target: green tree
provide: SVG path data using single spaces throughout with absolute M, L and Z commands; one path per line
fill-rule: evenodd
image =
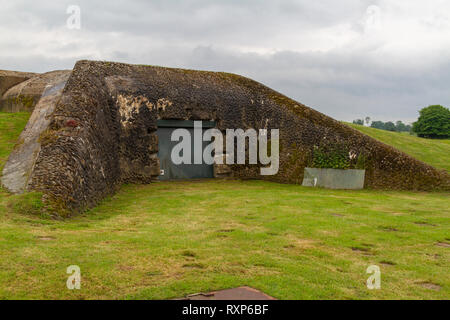
M 403 122 L 399 120 L 400 121 L 396 121 L 395 127 L 397 132 L 401 132 L 408 131 L 407 128 L 407 127 Z
M 355 119 L 357 120 L 353 120 L 353 124 L 364 125 L 364 120 L 362 119 Z
M 431 105 L 419 111 L 420 115 L 417 121 L 413 125 L 412 129 L 419 137 L 432 138 L 450 138 L 450 110 L 447 108 L 440 105 Z
M 390 131 L 396 131 L 396 127 L 394 123 L 390 121 L 386 122 L 384 125 L 384 129 Z
M 379 129 L 383 129 L 383 130 L 385 129 L 385 125 L 384 122 L 380 121 L 374 121 L 371 123 L 371 127 L 374 128 Z

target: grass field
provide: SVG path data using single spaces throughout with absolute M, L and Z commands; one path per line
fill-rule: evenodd
M 148 185 L 125 185 L 117 194 L 89 212 L 67 220 L 59 221 L 14 212 L 8 204 L 12 196 L 0 190 L 0 299 L 97 299 L 160 299 L 180 297 L 192 293 L 246 285 L 252 286 L 280 299 L 450 299 L 450 243 L 449 194 L 363 190 L 353 191 L 315 189 L 257 181 L 234 181 L 209 180 L 184 182 L 161 182 Z M 0 153 L 2 163 L 26 121 L 26 115 L 6 115 L 0 113 Z M 381 290 L 366 289 L 367 267 L 373 263 L 381 268 Z M 68 290 L 66 269 L 70 264 L 81 267 L 81 290 Z
M 387 131 L 354 124 L 346 123 L 348 125 L 386 144 L 391 145 L 400 150 L 416 158 L 417 159 L 436 167 L 436 168 L 450 170 L 450 139 L 443 140 L 419 138 L 408 133 L 400 133 Z

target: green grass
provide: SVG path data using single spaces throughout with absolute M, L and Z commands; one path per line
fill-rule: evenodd
M 416 158 L 437 168 L 450 171 L 450 163 L 449 159 L 450 151 L 450 139 L 441 140 L 420 138 L 406 133 L 391 132 L 389 131 L 372 128 L 354 124 L 346 123 L 348 125 L 375 139 L 392 146 Z
M 18 143 L 18 138 L 23 129 L 24 129 L 30 115 L 30 113 L 10 113 L 0 112 L 0 173 L 6 161 L 9 154 L 13 148 L 16 143 Z
M 195 182 L 164 182 L 147 185 L 127 185 L 117 194 L 86 214 L 64 221 L 45 220 L 25 215 L 12 214 L 3 209 L 0 218 L 0 298 L 113 299 L 161 299 L 179 297 L 192 293 L 246 285 L 252 286 L 280 299 L 450 299 L 450 253 L 444 243 L 450 243 L 449 194 L 375 191 L 334 191 L 255 181 L 217 181 Z M 66 268 L 70 265 L 80 265 L 82 276 L 82 289 L 73 292 L 65 288 Z M 373 264 L 380 266 L 382 275 L 381 290 L 368 290 L 365 285 L 367 267 Z M 437 285 L 439 290 L 429 289 L 426 285 Z
M 0 190 L 0 299 L 161 299 L 179 297 L 192 293 L 248 285 L 281 299 L 450 299 L 450 247 L 449 193 L 392 192 L 367 190 L 353 191 L 316 189 L 258 181 L 233 181 L 209 180 L 185 182 L 162 182 L 149 185 L 126 185 L 115 195 L 84 215 L 61 221 L 47 219 L 27 213 L 40 205 L 32 195 L 19 210 L 8 205 L 12 196 Z M 25 122 L 12 116 L 17 125 L 11 125 L 8 116 L 0 113 L 0 154 L 7 155 Z M 366 289 L 367 267 L 373 264 L 381 267 L 381 290 Z M 66 268 L 77 264 L 81 269 L 81 290 L 68 290 Z

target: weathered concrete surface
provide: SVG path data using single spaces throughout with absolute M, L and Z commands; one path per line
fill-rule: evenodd
M 12 152 L 3 170 L 3 174 L 1 179 L 2 185 L 12 192 L 17 193 L 22 193 L 26 190 L 32 171 L 36 159 L 40 150 L 40 139 L 43 132 L 48 129 L 51 120 L 50 116 L 53 112 L 61 96 L 64 87 L 70 73 L 65 73 L 60 75 L 46 86 L 41 98 L 35 108 L 23 132 L 21 133 L 18 144 Z
M 38 74 L 33 73 L 19 72 L 16 71 L 0 70 L 0 99 L 6 91 L 16 85 L 33 77 L 37 75 Z
M 96 205 L 103 198 L 114 193 L 122 183 L 149 183 L 158 175 L 159 162 L 157 158 L 158 143 L 155 134 L 158 119 L 198 120 L 215 121 L 217 128 L 223 132 L 227 129 L 280 129 L 280 168 L 277 175 L 269 176 L 260 176 L 260 165 L 233 165 L 215 168 L 217 176 L 223 175 L 246 179 L 263 179 L 287 183 L 302 183 L 305 169 L 316 146 L 340 145 L 356 157 L 363 155 L 365 159 L 365 186 L 372 188 L 420 190 L 450 189 L 450 178 L 447 172 L 438 170 L 279 93 L 253 80 L 232 74 L 93 61 L 79 61 L 70 76 L 54 111 L 49 117 L 50 124 L 40 138 L 40 149 L 30 173 L 26 189 L 42 191 L 48 199 L 74 211 L 80 211 Z
M 47 89 L 52 87 L 59 83 L 64 79 L 66 79 L 71 72 L 70 70 L 63 70 L 61 71 L 54 71 L 36 75 L 31 78 L 16 85 L 7 90 L 3 95 L 0 101 L 0 111 L 7 112 L 32 112 L 42 95 Z
M 304 171 L 303 186 L 321 187 L 332 189 L 364 189 L 365 170 L 349 169 L 344 170 L 342 169 L 320 168 L 305 168 Z

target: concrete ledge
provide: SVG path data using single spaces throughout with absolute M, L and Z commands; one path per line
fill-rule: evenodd
M 308 167 L 304 169 L 304 177 L 302 185 L 304 186 L 323 187 L 331 189 L 364 189 L 365 170 L 351 169 L 347 169 L 315 168 L 308 168 Z

